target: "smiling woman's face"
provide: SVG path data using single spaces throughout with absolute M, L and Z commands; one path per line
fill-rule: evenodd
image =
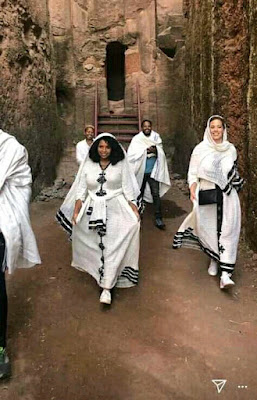
M 222 143 L 223 139 L 223 134 L 224 130 L 222 121 L 219 119 L 215 119 L 211 121 L 210 125 L 210 129 L 211 135 L 214 141 L 218 144 L 218 143 Z
M 104 160 L 108 160 L 111 153 L 111 148 L 108 143 L 105 140 L 101 139 L 98 145 L 98 153 L 100 157 L 100 159 Z

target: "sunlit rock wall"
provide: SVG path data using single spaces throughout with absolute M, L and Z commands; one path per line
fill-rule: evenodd
M 59 120 L 57 116 L 55 92 L 54 61 L 49 29 L 49 19 L 47 3 L 34 0 L 25 1 L 21 0 L 0 0 L 0 58 L 1 62 L 0 77 L 0 128 L 18 137 L 21 143 L 25 145 L 29 153 L 29 161 L 32 168 L 34 180 L 34 189 L 36 193 L 43 184 L 51 182 L 55 176 L 55 167 L 59 159 L 61 150 L 61 134 Z

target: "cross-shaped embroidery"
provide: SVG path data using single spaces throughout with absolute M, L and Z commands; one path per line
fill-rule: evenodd
M 222 245 L 219 245 L 219 251 L 220 253 L 224 253 L 225 249 Z
M 103 184 L 108 180 L 106 180 L 104 171 L 102 171 L 99 175 L 99 179 L 98 177 L 97 182 L 101 184 L 100 190 L 96 192 L 97 197 L 98 196 L 105 196 L 107 191 L 103 190 Z

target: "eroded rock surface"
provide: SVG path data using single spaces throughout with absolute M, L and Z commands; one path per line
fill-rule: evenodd
M 73 138 L 79 138 L 85 122 L 92 123 L 93 119 L 95 89 L 97 80 L 98 84 L 101 113 L 111 110 L 119 112 L 121 107 L 108 102 L 108 97 L 106 85 L 106 49 L 109 44 L 117 41 L 126 47 L 125 54 L 125 82 L 124 111 L 128 113 L 136 112 L 137 105 L 136 82 L 140 83 L 141 107 L 142 118 L 152 118 L 155 128 L 168 138 L 173 136 L 177 126 L 178 109 L 182 99 L 178 84 L 184 73 L 184 53 L 181 49 L 184 40 L 182 4 L 182 0 L 160 0 L 156 2 L 152 0 L 113 0 L 109 2 L 102 0 L 49 0 L 49 6 L 50 18 L 57 59 L 57 91 L 60 95 L 60 101 L 63 105 L 63 116 Z
M 59 158 L 62 140 L 56 110 L 54 60 L 49 30 L 48 10 L 46 6 L 34 0 L 27 2 L 20 0 L 14 1 L 6 0 L 1 2 L 0 25 L 0 58 L 1 62 L 0 77 L 0 108 L 1 128 L 14 135 L 28 148 L 34 179 L 34 188 L 36 192 L 43 184 L 49 182 L 54 178 L 56 165 Z
M 252 241 L 252 245 L 256 248 L 257 220 L 256 212 L 257 208 L 256 184 L 257 180 L 257 155 L 256 130 L 257 126 L 256 109 L 257 98 L 256 93 L 256 81 L 257 65 L 256 61 L 257 47 L 256 17 L 257 1 L 253 0 L 249 2 L 228 0 L 214 2 L 210 0 L 204 2 L 184 0 L 184 14 L 187 18 L 186 35 L 186 73 L 184 93 L 184 119 L 181 118 L 182 134 L 176 138 L 176 163 L 180 172 L 186 172 L 190 153 L 195 143 L 201 140 L 208 117 L 213 114 L 221 114 L 226 118 L 229 129 L 229 138 L 235 145 L 238 151 L 240 170 L 241 174 L 247 179 L 247 183 L 242 194 L 243 218 L 246 228 L 247 238 Z

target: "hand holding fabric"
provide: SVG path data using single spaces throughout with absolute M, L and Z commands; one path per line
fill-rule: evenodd
M 198 183 L 193 183 L 190 187 L 190 199 L 193 203 L 194 200 L 196 200 L 196 195 L 195 195 L 197 184 Z
M 79 213 L 82 206 L 82 201 L 79 199 L 78 199 L 75 204 L 74 212 L 72 218 L 72 224 L 75 225 L 76 225 L 77 222 L 76 221 Z
M 140 217 L 139 212 L 137 207 L 133 202 L 129 201 L 129 204 L 136 216 L 137 216 L 138 220 L 140 220 Z
M 156 146 L 149 146 L 151 147 L 147 148 L 147 152 L 148 154 L 151 153 L 155 153 L 156 155 L 157 151 Z

